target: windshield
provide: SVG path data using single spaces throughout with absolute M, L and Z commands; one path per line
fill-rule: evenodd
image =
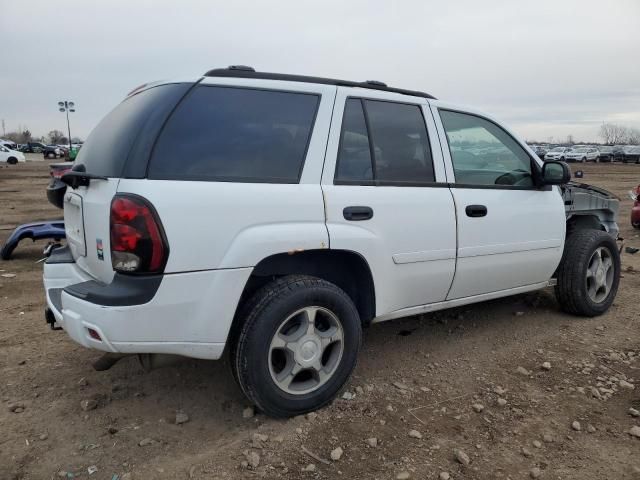
M 578 148 L 574 150 L 574 152 L 581 153 L 585 153 L 587 152 L 587 148 Z
M 556 147 L 552 149 L 551 152 L 563 152 L 565 149 L 565 147 Z

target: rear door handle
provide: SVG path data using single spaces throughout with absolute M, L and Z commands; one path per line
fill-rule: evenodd
M 470 205 L 465 208 L 466 215 L 469 217 L 483 217 L 487 215 L 487 207 L 483 205 Z
M 368 220 L 373 217 L 373 211 L 370 207 L 364 206 L 351 206 L 343 208 L 343 215 L 345 220 L 352 221 L 359 221 Z

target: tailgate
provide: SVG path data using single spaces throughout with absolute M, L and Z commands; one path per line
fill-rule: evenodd
M 116 192 L 118 184 L 118 179 L 110 179 L 106 180 L 91 180 L 89 187 L 67 188 L 64 200 L 64 216 L 67 241 L 74 259 L 79 267 L 92 277 L 101 282 L 108 283 L 112 280 L 114 273 L 111 265 L 110 248 L 110 235 L 109 218 L 111 201 Z

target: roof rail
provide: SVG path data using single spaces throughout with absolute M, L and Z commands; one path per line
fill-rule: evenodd
M 385 91 L 431 99 L 435 99 L 435 97 L 425 92 L 409 90 L 391 87 L 382 82 L 374 80 L 369 80 L 362 82 L 358 82 L 328 78 L 299 75 L 264 72 L 258 72 L 253 68 L 249 66 L 239 65 L 233 65 L 226 68 L 216 68 L 208 71 L 203 75 L 206 77 L 221 77 L 244 78 L 275 80 L 322 84 L 341 86 L 354 87 Z

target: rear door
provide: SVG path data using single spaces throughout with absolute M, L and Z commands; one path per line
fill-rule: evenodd
M 447 177 L 451 179 L 451 190 L 455 200 L 458 223 L 458 246 L 455 278 L 447 299 L 455 299 L 488 293 L 545 282 L 551 277 L 561 258 L 565 232 L 565 214 L 563 201 L 557 187 L 538 187 L 536 177 L 538 173 L 537 159 L 505 129 L 486 117 L 437 103 L 432 106 L 445 154 Z
M 109 222 L 111 202 L 116 192 L 121 178 L 144 178 L 149 154 L 159 130 L 170 111 L 189 89 L 193 83 L 177 83 L 156 86 L 128 97 L 111 112 L 96 126 L 81 149 L 75 162 L 74 170 L 82 169 L 93 175 L 107 177 L 107 180 L 91 180 L 89 185 L 67 190 L 64 201 L 65 228 L 69 245 L 76 264 L 92 277 L 106 283 L 110 282 L 114 274 L 111 263 L 110 250 L 110 231 Z
M 377 317 L 406 308 L 444 300 L 451 284 L 455 265 L 456 223 L 453 200 L 446 183 L 441 152 L 426 99 L 371 90 L 340 87 L 336 98 L 322 183 L 331 248 L 357 252 L 365 258 L 371 268 L 375 285 Z

